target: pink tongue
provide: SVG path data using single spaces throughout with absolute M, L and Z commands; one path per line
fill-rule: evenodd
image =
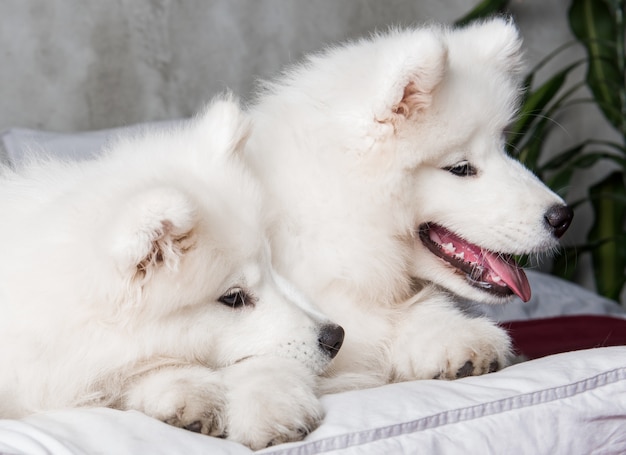
M 501 258 L 500 256 L 483 249 L 482 253 L 484 259 L 492 271 L 499 276 L 502 280 L 522 301 L 526 302 L 530 300 L 531 296 L 531 289 L 527 277 L 523 270 L 516 265 Z

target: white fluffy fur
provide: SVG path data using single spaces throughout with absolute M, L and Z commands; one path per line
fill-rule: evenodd
M 421 244 L 416 231 L 422 222 L 438 222 L 483 248 L 510 253 L 533 253 L 556 247 L 556 239 L 546 226 L 544 215 L 551 206 L 564 202 L 504 151 L 502 131 L 516 114 L 521 42 L 514 24 L 500 18 L 461 29 L 431 27 L 391 31 L 337 47 L 312 56 L 267 86 L 251 110 L 255 126 L 246 150 L 249 161 L 269 194 L 268 223 L 275 267 L 317 303 L 327 315 L 346 328 L 346 340 L 326 384 L 326 390 L 339 390 L 415 378 L 454 378 L 465 365 L 464 374 L 480 374 L 506 364 L 511 346 L 507 334 L 487 319 L 465 315 L 455 304 L 449 292 L 487 303 L 504 301 L 473 287 Z M 467 159 L 479 172 L 472 178 L 457 177 L 444 169 Z
M 261 229 L 262 204 L 257 184 L 241 163 L 240 151 L 249 133 L 249 123 L 233 100 L 217 100 L 205 113 L 188 123 L 168 131 L 150 131 L 137 138 L 121 140 L 100 159 L 78 163 L 35 160 L 18 171 L 2 168 L 0 180 L 0 395 L 0 417 L 15 417 L 49 409 L 94 405 L 139 410 L 174 425 L 236 440 L 255 448 L 302 437 L 320 421 L 322 411 L 316 396 L 316 376 L 331 360 L 318 344 L 321 329 L 331 327 L 291 287 L 271 270 L 268 246 Z M 240 288 L 249 296 L 247 305 L 234 309 L 218 301 L 221 295 Z

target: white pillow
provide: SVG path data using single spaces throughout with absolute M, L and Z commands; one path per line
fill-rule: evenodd
M 258 453 L 297 455 L 324 453 L 345 454 L 398 454 L 402 453 L 439 454 L 626 454 L 626 347 L 611 347 L 561 354 L 515 365 L 493 374 L 450 381 L 424 380 L 326 396 L 322 400 L 327 413 L 323 424 L 303 441 L 268 448 Z M 238 444 L 177 429 L 133 411 L 124 412 L 107 409 L 83 409 L 43 413 L 18 421 L 0 420 L 0 453 L 57 454 L 85 454 L 100 453 L 123 454 L 246 454 L 252 451 Z

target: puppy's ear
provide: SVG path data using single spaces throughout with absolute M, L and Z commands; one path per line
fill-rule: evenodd
M 433 93 L 443 78 L 447 69 L 447 49 L 439 35 L 428 33 L 413 37 L 414 41 L 419 41 L 416 46 L 412 46 L 410 56 L 405 53 L 399 55 L 398 68 L 395 80 L 386 96 L 387 100 L 392 100 L 391 109 L 391 121 L 399 116 L 407 118 L 418 112 L 426 109 L 431 105 Z M 389 105 L 387 105 L 387 113 L 379 121 L 389 120 Z
M 194 245 L 194 230 L 197 220 L 195 203 L 181 191 L 173 188 L 164 187 L 146 190 L 132 197 L 121 211 L 113 230 L 112 250 L 117 266 L 130 282 L 140 286 L 149 281 L 153 274 L 161 268 L 176 270 L 181 259 Z
M 485 65 L 490 65 L 505 73 L 516 74 L 520 73 L 523 68 L 522 40 L 514 23 L 510 20 L 500 17 L 482 22 L 478 22 L 456 32 L 455 38 L 467 49 L 468 55 L 475 55 L 476 62 Z
M 216 155 L 229 155 L 242 150 L 250 134 L 251 123 L 247 115 L 242 111 L 236 98 L 229 94 L 227 94 L 213 100 L 208 106 L 195 117 L 195 131 L 197 143 L 205 145 L 205 149 Z

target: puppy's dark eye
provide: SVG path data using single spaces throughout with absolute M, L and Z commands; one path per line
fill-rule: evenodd
M 253 298 L 249 295 L 241 288 L 232 288 L 223 295 L 217 300 L 223 304 L 232 308 L 240 308 L 248 305 L 252 305 L 254 302 Z
M 462 161 L 454 165 L 443 169 L 457 176 L 463 177 L 472 176 L 476 175 L 477 171 L 468 161 Z

